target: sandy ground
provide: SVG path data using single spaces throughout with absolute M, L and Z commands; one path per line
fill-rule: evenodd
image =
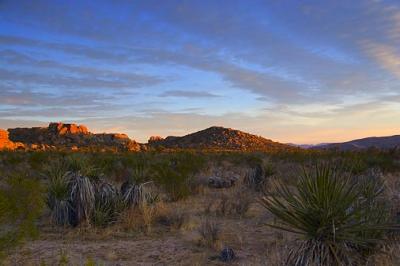
M 95 265 L 224 265 L 228 263 L 221 262 L 218 256 L 223 247 L 229 246 L 234 250 L 237 257 L 230 265 L 276 265 L 281 261 L 287 240 L 282 234 L 273 230 L 264 224 L 270 218 L 266 212 L 255 200 L 244 217 L 228 215 L 224 216 L 212 214 L 207 214 L 208 219 L 216 220 L 220 232 L 218 241 L 212 246 L 200 245 L 198 228 L 205 215 L 204 210 L 208 203 L 217 199 L 222 190 L 211 190 L 185 201 L 174 203 L 173 208 L 181 208 L 188 214 L 188 220 L 181 229 L 172 229 L 156 223 L 150 232 L 144 232 L 140 230 L 133 232 L 124 232 L 118 225 L 103 229 L 61 229 L 48 225 L 44 225 L 39 239 L 27 243 L 22 247 L 12 252 L 4 265 L 91 265 L 87 262 L 95 262 Z

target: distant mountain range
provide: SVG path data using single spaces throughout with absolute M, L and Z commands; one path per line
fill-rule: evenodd
M 400 135 L 393 135 L 395 136 L 377 137 L 371 137 L 359 139 L 341 143 L 337 143 L 323 144 L 311 147 L 315 149 L 332 149 L 345 150 L 343 151 L 350 150 L 359 150 L 371 148 L 385 149 L 400 148 Z
M 158 136 L 154 136 L 149 139 L 148 143 L 141 144 L 129 138 L 127 135 L 119 133 L 109 134 L 104 133 L 98 134 L 92 133 L 83 125 L 56 123 L 50 123 L 48 127 L 19 128 L 4 130 L 0 130 L 0 149 L 8 149 L 13 150 L 17 149 L 32 150 L 56 150 L 63 149 L 78 150 L 83 149 L 137 151 L 141 151 L 159 149 L 167 149 L 171 150 L 184 149 L 225 151 L 280 151 L 300 149 L 323 149 L 352 150 L 359 150 L 371 148 L 385 149 L 400 148 L 400 135 L 385 137 L 372 137 L 354 140 L 341 143 L 325 143 L 314 145 L 285 144 L 234 129 L 214 126 L 203 130 L 180 137 L 172 136 L 164 138 Z

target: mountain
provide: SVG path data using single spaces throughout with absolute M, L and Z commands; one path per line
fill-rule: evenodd
M 400 135 L 393 135 L 395 136 L 379 137 L 371 137 L 359 139 L 341 143 L 333 143 L 320 146 L 314 148 L 321 149 L 332 149 L 345 150 L 343 151 L 350 150 L 356 150 L 372 148 L 385 149 L 400 148 Z
M 170 136 L 164 139 L 155 135 L 149 139 L 148 146 L 152 148 L 157 148 L 161 147 L 169 149 L 191 149 L 214 150 L 226 150 L 249 151 L 270 151 L 294 149 L 294 147 L 263 138 L 263 137 L 254 135 L 237 130 L 228 128 L 214 126 L 197 132 L 180 137 Z
M 56 150 L 60 149 L 75 150 L 86 149 L 105 150 L 138 151 L 142 149 L 142 146 L 135 141 L 130 139 L 127 135 L 118 133 L 107 133 L 95 134 L 90 132 L 86 126 L 82 125 L 58 123 L 51 123 L 46 127 L 19 128 L 9 129 L 7 131 L 1 130 L 0 140 L 0 149 L 8 149 L 12 150 L 16 149 L 37 150 Z
M 313 149 L 324 146 L 332 143 L 327 143 L 311 144 L 298 144 L 290 143 L 286 143 L 286 144 L 291 146 L 300 148 L 305 149 Z

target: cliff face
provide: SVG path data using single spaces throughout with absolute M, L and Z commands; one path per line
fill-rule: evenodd
M 8 130 L 9 134 L 9 141 L 24 143 L 27 149 L 39 150 L 56 149 L 62 148 L 76 150 L 83 148 L 108 149 L 139 151 L 142 147 L 135 141 L 130 139 L 127 135 L 118 133 L 114 134 L 94 134 L 90 132 L 86 126 L 82 125 L 57 123 L 50 123 L 48 127 L 18 128 Z
M 157 137 L 152 137 L 149 141 L 149 146 L 154 148 L 159 147 L 174 149 L 194 149 L 217 150 L 226 150 L 249 151 L 273 151 L 278 150 L 293 149 L 293 147 L 283 144 L 258 136 L 232 129 L 220 127 L 210 127 L 210 128 L 181 137 L 176 137 L 170 136 L 164 139 Z
M 0 129 L 0 150 L 4 149 L 7 150 L 24 149 L 25 147 L 25 145 L 21 143 L 17 142 L 14 142 L 9 139 L 9 135 L 8 131 Z

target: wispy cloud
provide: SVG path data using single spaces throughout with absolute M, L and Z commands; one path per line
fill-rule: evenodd
M 159 95 L 162 97 L 174 97 L 193 98 L 213 98 L 220 97 L 220 96 L 209 92 L 201 91 L 193 91 L 175 90 L 168 90 L 170 91 L 166 91 Z

